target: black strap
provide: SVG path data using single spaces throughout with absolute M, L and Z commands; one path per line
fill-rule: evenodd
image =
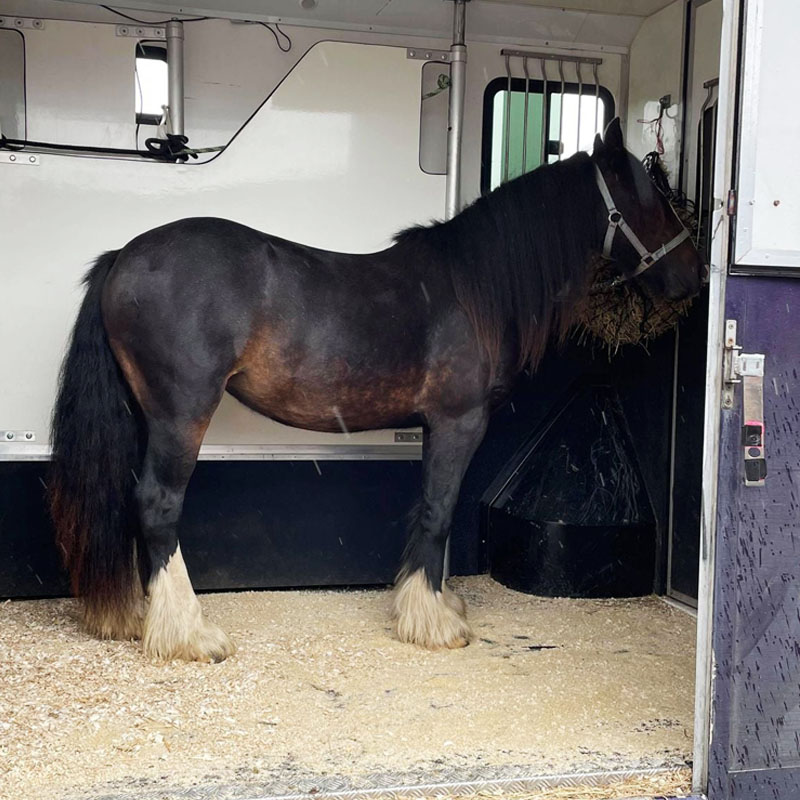
M 188 139 L 185 135 L 166 134 L 166 139 L 152 138 L 145 139 L 145 146 L 150 153 L 166 160 L 185 161 L 190 157 L 197 159 L 197 153 L 187 151 Z
M 27 147 L 63 151 L 110 154 L 117 155 L 131 156 L 168 161 L 186 161 L 189 157 L 198 158 L 194 152 L 187 152 L 188 137 L 184 136 L 179 136 L 168 134 L 166 140 L 151 138 L 146 140 L 146 150 L 114 148 L 80 145 L 71 145 L 10 138 L 0 134 L 0 149 L 19 151 Z

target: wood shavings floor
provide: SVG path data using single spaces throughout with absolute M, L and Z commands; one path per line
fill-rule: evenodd
M 357 787 L 385 776 L 423 782 L 445 775 L 490 777 L 516 771 L 530 775 L 673 767 L 684 769 L 691 755 L 695 620 L 655 598 L 616 601 L 544 599 L 516 593 L 483 576 L 451 580 L 450 585 L 466 599 L 477 640 L 465 650 L 430 653 L 392 640 L 387 618 L 389 594 L 384 590 L 243 592 L 201 596 L 207 614 L 235 637 L 240 649 L 236 657 L 217 665 L 147 662 L 136 642 L 98 642 L 79 631 L 74 600 L 10 601 L 0 605 L 0 798 L 132 796 L 139 798 L 207 797 L 254 796 L 276 785 L 296 791 L 339 776 L 343 786 Z

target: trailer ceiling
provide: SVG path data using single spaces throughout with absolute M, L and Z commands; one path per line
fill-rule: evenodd
M 118 4 L 108 3 L 113 7 L 146 20 L 159 21 L 170 15 L 202 15 L 235 19 L 280 20 L 286 23 L 330 28 L 378 31 L 450 38 L 452 23 L 452 3 L 447 0 L 318 0 L 312 8 L 304 8 L 300 0 L 189 0 L 183 3 L 172 0 L 123 0 Z M 660 10 L 675 0 L 471 0 L 468 7 L 467 36 L 474 40 L 501 40 L 524 43 L 530 41 L 564 44 L 600 45 L 613 49 L 629 47 L 644 18 Z M 117 21 L 113 15 L 91 0 L 4 0 L 4 11 L 10 15 L 52 17 L 54 8 L 56 17 L 110 22 Z
M 556 7 L 551 0 L 483 0 L 483 2 L 525 6 L 550 7 L 610 15 L 627 15 L 645 17 L 654 14 L 675 0 L 559 0 Z

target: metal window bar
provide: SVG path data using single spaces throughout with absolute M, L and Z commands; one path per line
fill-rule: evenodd
M 577 131 L 576 144 L 577 150 L 581 150 L 581 114 L 582 106 L 583 80 L 581 70 L 581 65 L 579 62 L 575 65 L 578 82 L 577 111 Z
M 598 66 L 596 63 L 592 65 L 593 76 L 595 88 L 595 124 L 594 126 L 595 132 L 599 132 L 599 111 L 600 107 L 599 96 L 599 89 Z
M 522 158 L 523 162 L 522 169 L 523 173 L 527 172 L 527 129 L 528 125 L 529 89 L 530 80 L 527 59 L 523 59 L 523 66 L 525 81 L 524 117 L 523 144 L 523 153 Z M 510 99 L 511 95 L 509 94 L 508 102 L 510 106 Z
M 557 160 L 560 161 L 563 153 L 563 116 L 565 89 L 565 83 L 563 65 L 563 60 L 559 59 L 558 64 L 560 79 L 560 94 L 559 117 L 559 133 L 557 145 Z
M 508 181 L 509 175 L 509 163 L 511 134 L 510 120 L 511 100 L 512 96 L 511 91 L 512 77 L 510 63 L 510 54 L 505 54 L 505 62 L 507 77 L 507 92 L 505 110 L 505 130 L 504 155 L 503 182 Z
M 548 156 L 548 144 L 549 134 L 547 122 L 548 120 L 548 100 L 546 60 L 541 58 L 540 63 L 543 83 L 542 104 L 541 148 L 540 164 L 547 164 Z M 523 59 L 523 63 L 527 63 L 527 59 Z
M 504 137 L 502 181 L 508 181 L 514 171 L 510 160 L 512 137 L 512 58 L 521 61 L 524 84 L 524 96 L 522 128 L 521 172 L 528 172 L 528 139 L 530 96 L 530 61 L 538 61 L 542 82 L 540 164 L 548 163 L 550 151 L 549 145 L 550 133 L 548 124 L 552 106 L 548 89 L 549 80 L 547 62 L 555 62 L 558 67 L 558 78 L 560 85 L 559 127 L 556 159 L 561 160 L 564 150 L 563 142 L 564 130 L 564 101 L 567 93 L 564 64 L 572 64 L 575 72 L 578 92 L 576 145 L 581 150 L 582 97 L 588 84 L 582 71 L 582 65 L 591 65 L 595 102 L 595 131 L 599 130 L 600 106 L 598 68 L 603 62 L 601 58 L 569 56 L 538 52 L 504 49 L 500 52 L 504 58 L 506 73 L 506 94 L 504 112 Z

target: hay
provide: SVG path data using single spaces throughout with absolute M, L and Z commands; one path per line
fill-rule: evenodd
M 591 292 L 579 303 L 576 315 L 577 323 L 577 338 L 581 343 L 593 338 L 608 346 L 610 352 L 614 353 L 623 345 L 644 344 L 662 335 L 675 327 L 683 316 L 687 315 L 692 303 L 691 299 L 675 302 L 649 296 L 642 288 L 633 282 L 625 283 Z M 592 286 L 609 283 L 615 276 L 612 265 L 598 254 L 593 257 L 590 267 L 593 276 Z
M 636 281 L 628 281 L 613 287 L 607 286 L 617 276 L 613 264 L 598 254 L 593 254 L 588 267 L 591 276 L 590 285 L 597 288 L 589 292 L 576 309 L 576 334 L 579 342 L 598 341 L 608 347 L 609 352 L 613 354 L 623 345 L 638 344 L 643 345 L 675 328 L 682 317 L 687 316 L 693 299 L 672 302 L 662 297 L 651 297 Z M 695 240 L 697 225 L 693 212 L 677 207 L 676 212 Z

